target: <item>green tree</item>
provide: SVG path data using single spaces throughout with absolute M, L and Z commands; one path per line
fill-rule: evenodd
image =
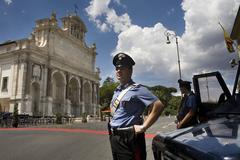
M 56 123 L 58 124 L 62 124 L 62 119 L 63 117 L 61 113 L 59 112 L 57 113 L 56 114 Z
M 178 111 L 178 108 L 180 104 L 181 98 L 181 96 L 172 96 L 172 97 L 168 103 L 168 105 L 166 109 L 165 107 L 164 114 L 165 115 L 170 115 L 168 114 L 172 115 L 176 115 Z
M 177 111 L 177 109 L 179 102 L 180 99 L 178 97 L 174 96 L 173 97 L 173 93 L 176 93 L 177 91 L 177 89 L 172 87 L 169 88 L 164 86 L 158 85 L 159 86 L 148 87 L 152 92 L 155 95 L 160 99 L 165 106 L 165 108 L 163 114 L 166 115 L 170 115 L 168 114 L 175 115 L 176 115 Z
M 102 87 L 100 87 L 100 105 L 103 107 L 101 108 L 102 110 L 108 108 L 110 104 L 115 88 L 120 84 L 118 83 L 116 83 L 113 78 L 109 77 L 107 77 L 105 81 L 103 83 Z
M 176 93 L 177 91 L 176 89 L 171 87 L 169 88 L 163 86 L 157 85 L 159 86 L 149 87 L 148 87 L 152 92 L 154 94 L 165 104 L 163 105 L 168 105 L 168 103 L 173 96 L 172 93 Z

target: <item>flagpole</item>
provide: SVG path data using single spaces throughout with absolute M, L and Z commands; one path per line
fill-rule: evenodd
M 222 30 L 225 30 L 221 24 L 220 22 L 217 23 L 221 26 Z
M 236 44 L 237 43 L 233 43 L 236 49 L 237 55 L 237 59 L 239 63 L 240 57 L 240 49 L 238 43 Z

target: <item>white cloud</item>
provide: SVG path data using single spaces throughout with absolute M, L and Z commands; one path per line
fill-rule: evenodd
M 113 10 L 109 10 L 108 15 L 107 13 L 107 17 L 106 19 L 108 24 L 110 24 L 115 32 L 118 33 L 127 29 L 131 26 L 131 22 L 129 17 L 128 14 L 124 14 L 121 16 L 117 16 L 116 12 Z
M 197 2 L 193 0 L 189 0 L 182 3 L 183 9 L 185 12 L 184 20 L 185 18 L 185 32 L 181 38 L 182 43 L 182 47 L 183 59 L 188 65 L 184 68 L 190 71 L 192 70 L 188 68 L 194 68 L 195 71 L 218 69 L 224 70 L 224 69 L 228 68 L 227 59 L 230 58 L 227 52 L 224 42 L 223 37 L 223 33 L 218 23 L 221 22 L 224 26 L 227 31 L 231 33 L 232 26 L 234 22 L 237 11 L 238 8 L 234 6 L 239 6 L 240 1 L 228 0 L 230 1 L 220 0 L 206 0 Z
M 87 13 L 89 14 L 90 18 L 95 19 L 99 16 L 103 15 L 101 14 L 106 14 L 106 13 L 109 9 L 108 10 L 108 6 L 110 2 L 110 0 L 100 0 L 102 1 L 97 0 L 93 0 L 89 3 L 91 4 L 86 8 Z
M 89 3 L 91 4 L 86 8 L 87 15 L 88 14 L 91 21 L 95 22 L 97 26 L 100 30 L 104 32 L 111 31 L 112 28 L 114 31 L 114 32 L 118 33 L 122 31 L 128 29 L 131 24 L 131 20 L 128 15 L 129 14 L 124 14 L 120 16 L 117 15 L 114 9 L 112 9 L 108 7 L 111 1 L 109 0 L 100 0 L 102 1 L 97 0 L 93 0 Z M 120 4 L 120 1 L 115 2 L 119 4 Z
M 226 74 L 227 81 L 231 81 L 232 78 L 227 70 L 233 73 L 228 63 L 230 59 L 236 56 L 235 54 L 229 55 L 224 44 L 223 33 L 217 22 L 221 22 L 227 31 L 231 32 L 232 27 L 240 2 L 240 0 L 206 0 L 202 1 L 190 0 L 186 0 L 182 2 L 182 8 L 184 12 L 185 28 L 184 34 L 180 37 L 178 37 L 182 74 L 182 79 L 191 80 L 193 74 L 203 72 L 219 70 Z M 176 48 L 175 38 L 171 39 L 171 44 L 167 45 L 164 33 L 167 29 L 159 22 L 151 27 L 143 27 L 132 24 L 127 12 L 119 17 L 114 10 L 108 7 L 110 1 L 105 1 L 104 11 L 101 9 L 98 15 L 92 10 L 87 11 L 92 18 L 97 19 L 97 16 L 104 15 L 108 17 L 99 23 L 102 24 L 106 24 L 106 28 L 112 28 L 117 33 L 119 33 L 117 46 L 113 54 L 120 51 L 128 53 L 135 59 L 136 63 L 134 70 L 134 77 L 136 81 L 145 84 L 159 84 L 177 87 L 178 72 L 178 68 Z M 92 1 L 92 5 L 96 1 Z
M 132 26 L 127 30 L 120 33 L 118 37 L 118 44 L 114 53 L 121 51 L 125 52 L 129 54 L 133 57 L 136 62 L 136 65 L 134 71 L 134 75 L 141 81 L 146 81 L 143 83 L 151 82 L 151 83 L 155 81 L 158 85 L 163 80 L 175 79 L 178 75 L 177 55 L 176 51 L 176 47 L 175 43 L 171 43 L 170 45 L 166 44 L 166 38 L 164 34 L 166 29 L 161 23 L 157 23 L 152 27 L 146 27 Z M 167 85 L 173 85 L 172 83 Z
M 229 70 L 231 69 L 228 63 L 230 59 L 234 57 L 234 54 L 229 56 L 224 43 L 223 34 L 218 22 L 221 21 L 229 32 L 230 32 L 235 18 L 240 1 L 231 0 L 227 1 L 223 0 L 207 0 L 201 1 L 189 0 L 187 1 L 183 1 L 182 6 L 185 13 L 184 18 L 186 26 L 184 34 L 180 37 L 178 37 L 182 74 L 183 79 L 191 80 L 193 74 L 204 72 L 219 70 Z M 160 22 L 152 27 L 147 27 L 133 26 L 119 34 L 117 47 L 115 52 L 124 51 L 132 55 L 136 61 L 135 74 L 135 78 L 146 83 L 151 83 L 162 84 L 170 86 L 176 86 L 179 77 L 175 38 L 171 39 L 172 43 L 169 45 L 165 44 L 166 38 L 163 33 L 167 30 Z
M 10 5 L 12 2 L 12 0 L 4 0 L 4 2 L 8 5 Z

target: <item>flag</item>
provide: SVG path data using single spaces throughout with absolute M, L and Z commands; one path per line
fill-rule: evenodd
M 74 4 L 75 9 L 79 10 L 77 9 L 79 9 L 77 4 Z
M 77 16 L 78 9 L 79 9 L 77 5 L 78 4 L 74 4 L 75 11 L 74 11 Z
M 224 37 L 226 45 L 227 48 L 230 53 L 235 52 L 235 50 L 233 46 L 234 42 L 233 41 L 230 37 L 226 30 L 224 29 L 220 22 L 219 23 L 219 24 L 223 30 L 224 34 Z

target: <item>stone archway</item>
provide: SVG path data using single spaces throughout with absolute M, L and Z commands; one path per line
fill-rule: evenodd
M 41 114 L 40 111 L 40 106 L 39 108 L 40 100 L 40 87 L 39 83 L 35 82 L 33 84 L 32 82 L 30 93 L 31 91 L 30 95 L 32 95 L 32 104 L 31 102 L 32 106 L 31 108 L 33 115 L 37 115 Z
M 84 86 L 83 100 L 85 108 L 85 113 L 87 114 L 91 114 L 92 112 L 92 106 L 91 106 L 92 104 L 91 87 L 89 83 L 87 82 L 85 82 L 83 88 Z
M 71 114 L 75 116 L 76 117 L 80 116 L 80 112 L 79 97 L 80 97 L 79 94 L 79 83 L 77 79 L 76 78 L 72 78 L 69 83 L 68 92 L 68 99 L 70 100 L 71 104 Z
M 65 90 L 66 90 L 65 88 L 66 84 L 65 80 L 64 75 L 59 72 L 55 72 L 52 77 L 52 91 L 53 105 L 52 110 L 53 114 L 60 113 L 64 114 L 65 112 L 64 108 L 65 94 Z

